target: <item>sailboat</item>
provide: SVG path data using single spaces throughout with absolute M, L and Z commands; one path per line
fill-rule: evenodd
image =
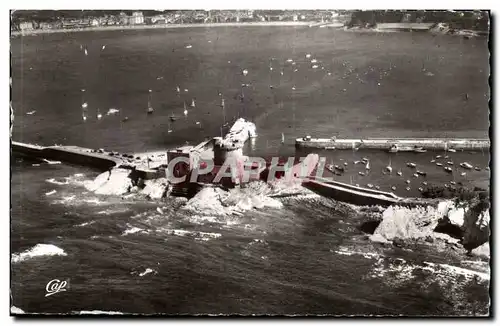
M 284 144 L 285 140 L 285 138 L 284 133 L 281 133 L 281 143 Z
M 391 158 L 389 164 L 386 168 L 386 172 L 387 171 L 390 173 L 392 173 Z
M 370 170 L 370 162 L 368 159 L 366 165 L 366 170 Z
M 147 112 L 148 114 L 152 114 L 154 111 L 154 110 L 151 104 L 152 91 L 153 90 L 149 89 L 148 101 L 148 105 Z
M 192 99 L 191 106 L 193 108 L 195 108 L 196 107 L 195 100 L 196 99 Z
M 167 132 L 170 133 L 172 132 L 170 121 L 168 121 L 168 128 Z
M 186 117 L 187 117 L 188 113 L 187 106 L 186 108 L 186 104 L 184 101 L 184 112 L 183 112 Z
M 102 117 L 102 114 L 101 114 L 99 109 L 97 109 L 97 118 L 99 121 Z

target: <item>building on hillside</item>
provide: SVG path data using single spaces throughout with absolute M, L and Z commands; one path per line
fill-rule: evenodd
M 29 21 L 25 21 L 20 23 L 19 27 L 21 31 L 29 31 L 34 29 L 34 25 L 33 22 Z
M 135 12 L 134 11 L 130 19 L 130 24 L 133 25 L 137 25 L 144 24 L 144 17 L 142 12 L 138 11 Z

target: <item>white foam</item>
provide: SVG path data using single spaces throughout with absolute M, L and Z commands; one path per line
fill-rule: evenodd
M 13 306 L 11 306 L 11 314 L 25 314 L 25 312 L 21 309 L 17 307 Z
M 427 270 L 434 272 L 439 272 L 439 269 L 443 269 L 447 272 L 458 275 L 462 275 L 466 277 L 466 278 L 470 278 L 476 276 L 484 280 L 490 280 L 490 274 L 473 270 L 467 269 L 446 264 L 439 264 L 428 262 L 424 262 L 427 266 L 421 268 Z
M 44 194 L 47 196 L 50 196 L 56 193 L 58 191 L 55 190 L 53 190 Z
M 206 232 L 194 231 L 190 231 L 177 229 L 173 229 L 159 228 L 158 230 L 165 233 L 172 235 L 181 236 L 193 236 L 197 239 L 199 240 L 203 240 L 216 239 L 221 237 L 222 235 L 219 233 Z
M 85 222 L 78 225 L 76 226 L 78 227 L 82 227 L 94 224 L 95 222 L 96 221 L 91 221 L 89 222 Z
M 141 277 L 154 272 L 155 274 L 158 273 L 154 270 L 150 268 L 148 268 L 143 272 L 138 275 Z
M 45 159 L 43 159 L 43 161 L 50 165 L 57 164 L 61 164 L 61 161 L 52 161 Z
M 122 233 L 122 237 L 123 236 L 130 234 L 141 233 L 148 233 L 148 231 L 146 231 L 143 229 L 136 227 L 130 227 L 130 225 L 127 225 L 129 228 Z
M 67 255 L 64 250 L 54 245 L 50 244 L 37 244 L 37 245 L 19 254 L 12 254 L 11 263 L 17 263 L 34 257 L 43 256 L 49 256 L 58 255 L 65 256 Z
M 339 247 L 340 250 L 334 251 L 336 253 L 342 255 L 350 256 L 353 255 L 360 255 L 367 259 L 378 259 L 383 256 L 377 253 L 363 252 L 355 251 L 351 251 L 346 248 L 342 247 Z
M 54 178 L 49 178 L 51 179 L 46 179 L 45 181 L 52 184 L 62 185 L 66 185 L 69 184 L 69 181 L 66 177 L 65 181 L 59 181 Z

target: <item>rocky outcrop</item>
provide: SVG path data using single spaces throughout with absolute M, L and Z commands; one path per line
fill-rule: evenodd
M 435 207 L 427 207 L 407 208 L 394 206 L 387 209 L 382 213 L 382 220 L 373 233 L 370 239 L 375 242 L 386 242 L 383 240 L 395 240 L 399 241 L 409 239 L 423 239 L 427 242 L 433 242 L 438 239 L 450 243 L 456 244 L 461 243 L 469 253 L 474 249 L 488 242 L 490 232 L 489 225 L 489 209 L 490 205 L 488 192 L 460 190 L 458 197 L 453 200 L 443 200 Z M 366 226 L 364 232 L 370 233 Z M 431 191 L 436 194 L 436 187 Z
M 156 179 L 150 180 L 145 180 L 144 183 L 145 187 L 141 190 L 141 194 L 145 195 L 152 199 L 161 199 L 167 196 L 167 195 L 169 188 L 169 184 L 167 179 L 165 178 L 160 178 Z
M 131 170 L 118 168 L 115 168 L 111 170 L 101 174 L 92 182 L 87 183 L 86 186 L 87 189 L 97 194 L 106 195 L 122 195 L 128 193 L 132 189 L 133 185 L 132 181 L 129 177 L 130 171 Z
M 489 243 L 484 243 L 484 244 L 472 250 L 471 253 L 474 256 L 485 258 L 489 259 L 491 253 Z

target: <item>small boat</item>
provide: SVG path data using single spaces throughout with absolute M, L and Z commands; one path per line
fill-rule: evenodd
M 416 171 L 418 175 L 425 176 L 427 175 L 427 173 L 423 171 L 417 171 L 419 170 Z
M 281 142 L 283 145 L 285 141 L 285 137 L 283 133 L 281 133 Z
M 370 163 L 368 160 L 365 167 L 366 170 L 370 170 Z
M 394 191 L 397 189 L 396 186 L 392 186 L 391 189 Z
M 422 147 L 415 146 L 413 150 L 416 153 L 424 153 L 428 151 Z
M 473 168 L 477 171 L 481 171 L 482 170 L 478 167 Z
M 394 145 L 391 146 L 389 150 L 390 153 L 397 153 L 398 151 L 398 146 L 394 144 Z
M 463 176 L 466 176 L 466 172 L 463 172 L 459 175 Z
M 406 179 L 406 183 L 409 184 L 412 182 L 408 179 L 407 181 Z
M 192 99 L 191 106 L 193 108 L 195 108 L 196 107 L 195 100 L 196 99 Z
M 376 184 L 375 189 L 379 190 L 380 188 L 381 187 L 377 185 Z
M 420 187 L 417 189 L 421 192 L 423 192 L 424 189 L 421 187 Z
M 409 191 L 412 189 L 410 187 L 406 187 L 406 190 Z
M 451 186 L 452 185 L 456 185 L 456 182 L 454 181 L 450 181 Z
M 154 111 L 154 110 L 151 104 L 152 91 L 153 90 L 149 89 L 148 99 L 148 103 L 147 112 L 148 114 L 152 114 Z
M 438 162 L 435 164 L 438 166 L 443 166 L 443 164 Z
M 444 170 L 449 173 L 452 173 L 453 169 L 452 171 L 452 168 L 448 167 L 444 167 Z
M 343 166 L 348 166 L 348 163 L 346 162 L 342 163 L 345 165 Z
M 334 165 L 334 169 L 337 170 L 341 171 L 342 172 L 346 171 L 345 170 L 344 167 L 338 165 Z
M 384 169 L 390 173 L 392 173 L 392 170 L 391 161 L 390 159 L 389 165 Z
M 435 163 L 436 159 L 435 161 L 434 159 L 429 162 L 434 163 Z
M 97 118 L 99 121 L 102 117 L 102 114 L 101 114 L 99 109 L 97 109 Z
M 359 175 L 364 176 L 365 176 L 365 173 L 360 171 L 361 172 L 358 172 Z
M 408 161 L 407 166 L 411 168 L 415 168 L 416 166 L 416 164 L 411 162 L 409 162 Z
M 419 176 L 419 174 L 415 173 L 414 172 L 413 177 L 418 178 Z
M 448 161 L 447 164 L 449 165 L 453 165 L 455 164 L 451 161 Z
M 32 110 L 32 111 L 25 113 L 28 115 L 34 115 L 32 114 L 36 113 L 36 110 Z
M 368 189 L 369 188 L 373 188 L 373 184 L 369 184 L 371 183 L 367 184 Z
M 397 174 L 398 176 L 402 176 L 403 175 L 402 171 L 398 171 Z
M 176 92 L 179 93 L 181 92 L 180 88 L 178 85 L 176 88 Z
M 423 180 L 422 185 L 426 186 L 428 184 L 425 180 L 424 182 Z
M 451 148 L 446 151 L 451 152 L 453 153 L 457 151 L 456 150 L 452 148 Z
M 442 157 L 441 155 L 438 155 L 434 158 L 438 159 Z
M 473 167 L 472 165 L 467 162 L 464 162 L 460 163 L 460 166 L 465 169 L 472 169 Z
M 123 118 L 122 121 L 125 122 L 129 120 L 129 118 L 127 116 Z
M 173 122 L 176 121 L 178 118 L 177 117 L 172 114 L 173 115 L 170 115 L 169 119 L 171 119 L 169 120 Z

